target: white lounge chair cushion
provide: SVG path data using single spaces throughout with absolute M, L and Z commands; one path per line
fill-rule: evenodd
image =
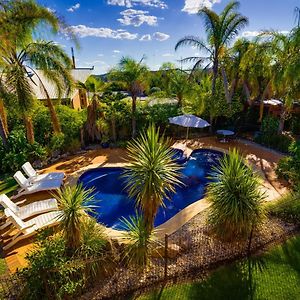
M 36 181 L 45 180 L 63 180 L 63 179 L 65 175 L 63 172 L 53 172 L 39 175 L 29 162 L 26 162 L 26 163 L 22 165 L 22 168 L 31 181 L 36 182 Z
M 35 215 L 44 213 L 48 212 L 52 210 L 56 210 L 58 209 L 57 200 L 53 198 L 45 200 L 37 201 L 22 207 L 18 207 L 18 211 L 13 211 L 19 218 L 24 219 L 28 218 Z M 6 213 L 8 208 L 5 208 L 4 212 Z
M 25 222 L 23 221 L 10 210 L 8 208 L 6 212 L 7 215 L 18 230 L 19 229 L 26 236 L 37 230 L 47 226 L 52 225 L 57 222 L 59 222 L 59 220 L 61 216 L 61 211 L 55 211 L 42 214 L 29 220 Z

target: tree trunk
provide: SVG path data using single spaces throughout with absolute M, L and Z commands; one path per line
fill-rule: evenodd
M 245 93 L 247 102 L 250 107 L 252 104 L 250 95 L 250 91 L 246 82 L 243 82 L 243 89 Z
M 225 97 L 228 104 L 232 104 L 231 103 L 232 98 L 230 94 L 229 89 L 228 81 L 225 69 L 224 68 L 223 66 L 221 69 L 221 71 L 223 79 L 224 88 L 225 92 Z
M 260 113 L 258 122 L 261 123 L 263 118 L 264 108 L 264 100 L 268 93 L 270 85 L 270 83 L 269 81 L 265 88 L 262 95 L 260 102 Z
M 100 135 L 99 130 L 97 126 L 97 111 L 98 105 L 97 101 L 95 97 L 93 97 L 92 103 L 88 106 L 87 113 L 87 120 L 85 126 L 86 131 L 88 136 L 89 141 L 94 142 L 98 140 L 100 140 Z
M 137 98 L 134 94 L 132 97 L 132 138 L 135 138 L 136 136 L 136 102 Z
M 112 117 L 111 122 L 112 130 L 113 142 L 115 143 L 117 141 L 116 126 L 116 122 L 114 117 Z
M 25 115 L 24 117 L 24 121 L 26 129 L 26 133 L 27 139 L 30 144 L 33 144 L 34 142 L 34 133 L 32 119 L 31 117 Z
M 215 57 L 215 61 L 213 67 L 213 72 L 212 87 L 212 96 L 215 96 L 216 90 L 216 84 L 218 73 L 218 61 Z
M 52 123 L 52 125 L 54 133 L 55 134 L 61 133 L 61 128 L 59 120 L 54 106 L 52 101 L 47 92 L 47 105 L 49 110 Z
M 282 134 L 283 130 L 284 130 L 285 118 L 285 114 L 286 112 L 284 107 L 283 106 L 282 111 L 280 115 L 279 125 L 278 128 L 278 134 Z
M 2 125 L 6 135 L 7 137 L 9 133 L 8 128 L 7 120 L 7 116 L 4 105 L 3 100 L 0 99 L 0 117 L 2 121 Z
M 0 134 L 2 142 L 5 148 L 7 147 L 7 135 L 5 129 L 3 125 L 3 122 L 1 116 L 0 117 Z

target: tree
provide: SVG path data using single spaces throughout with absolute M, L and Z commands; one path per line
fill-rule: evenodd
M 93 142 L 97 140 L 100 140 L 100 132 L 99 128 L 97 124 L 98 116 L 98 111 L 100 99 L 102 92 L 105 90 L 106 86 L 101 80 L 99 80 L 92 76 L 90 76 L 85 83 L 78 82 L 78 86 L 79 88 L 86 91 L 88 94 L 92 102 L 91 103 L 88 107 L 87 112 L 88 115 L 86 125 L 85 123 L 85 128 L 89 139 Z
M 289 116 L 294 104 L 294 100 L 298 99 L 300 96 L 300 46 L 299 42 L 300 40 L 300 28 L 296 28 L 288 35 L 272 32 L 273 56 L 273 82 L 274 94 L 279 98 L 283 100 L 283 104 L 279 122 L 278 133 L 282 133 L 285 121 Z
M 169 199 L 170 193 L 174 193 L 176 185 L 180 185 L 180 166 L 175 163 L 172 158 L 172 150 L 169 146 L 171 142 L 158 134 L 160 129 L 156 130 L 154 125 L 151 125 L 146 132 L 141 134 L 140 137 L 130 142 L 127 148 L 128 154 L 128 160 L 129 166 L 126 167 L 123 176 L 126 181 L 126 189 L 130 197 L 134 199 L 137 206 L 143 213 L 146 228 L 148 233 L 152 232 L 155 218 L 158 208 L 164 204 L 165 199 Z
M 211 204 L 209 211 L 208 221 L 212 226 L 214 231 L 222 238 L 230 240 L 239 237 L 247 237 L 257 225 L 259 225 L 264 216 L 264 210 L 262 206 L 264 195 L 260 190 L 259 178 L 245 162 L 235 148 L 222 158 L 219 164 L 213 168 L 211 175 L 213 182 L 209 183 L 208 188 L 208 198 Z
M 40 85 L 46 97 L 52 121 L 54 133 L 60 133 L 61 129 L 54 107 L 46 87 L 45 80 L 50 82 L 55 86 L 59 99 L 64 92 L 71 88 L 72 79 L 70 74 L 71 62 L 69 58 L 62 49 L 56 44 L 52 42 L 47 42 L 42 40 L 34 41 L 32 37 L 40 33 L 40 24 L 47 25 L 55 34 L 63 25 L 59 19 L 54 13 L 30 0 L 22 1 L 9 1 L 1 3 L 3 9 L 0 12 L 0 38 L 5 41 L 0 46 L 0 66 L 4 83 L 10 93 L 13 93 L 17 99 L 17 105 L 23 117 L 27 131 L 27 138 L 33 144 L 34 138 L 33 127 L 31 117 L 35 96 L 33 90 L 32 85 Z M 37 68 L 41 72 L 36 72 Z
M 137 98 L 145 89 L 147 79 L 148 75 L 148 70 L 147 66 L 143 64 L 143 58 L 138 62 L 133 59 L 129 57 L 123 57 L 120 61 L 118 67 L 117 67 L 111 71 L 109 76 L 111 80 L 115 80 L 129 93 L 132 99 L 132 137 L 135 138 L 136 134 L 136 104 Z
M 60 223 L 60 227 L 64 235 L 66 242 L 66 246 L 71 255 L 73 252 L 80 248 L 83 233 L 82 232 L 85 224 L 88 217 L 87 213 L 93 211 L 92 208 L 93 208 L 92 204 L 94 200 L 91 190 L 86 190 L 80 185 L 76 185 L 74 186 L 68 186 L 62 189 L 58 190 L 57 194 L 52 195 L 57 199 L 59 209 L 61 212 L 59 219 Z
M 175 50 L 186 45 L 195 47 L 199 51 L 203 51 L 209 55 L 206 57 L 199 57 L 195 56 L 186 58 L 181 61 L 194 63 L 192 70 L 193 72 L 204 64 L 206 69 L 212 66 L 212 96 L 214 96 L 216 91 L 216 83 L 219 73 L 220 61 L 226 47 L 237 35 L 241 29 L 248 24 L 247 18 L 238 13 L 237 10 L 239 6 L 239 2 L 235 1 L 231 1 L 219 15 L 213 11 L 205 7 L 199 10 L 199 16 L 203 19 L 207 36 L 207 43 L 206 43 L 198 37 L 194 36 L 187 36 L 178 41 L 175 47 Z

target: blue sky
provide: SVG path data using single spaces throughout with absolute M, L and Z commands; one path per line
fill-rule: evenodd
M 56 11 L 77 34 L 80 48 L 75 50 L 77 67 L 88 67 L 95 66 L 95 73 L 100 74 L 106 72 L 117 63 L 121 56 L 128 55 L 139 60 L 145 54 L 147 63 L 151 69 L 157 69 L 163 62 L 170 61 L 176 63 L 180 58 L 198 53 L 195 49 L 183 48 L 175 53 L 174 48 L 177 41 L 185 35 L 195 35 L 205 38 L 204 28 L 200 18 L 196 14 L 197 8 L 204 5 L 210 7 L 219 13 L 229 1 L 225 0 L 39 0 L 38 2 L 52 10 Z M 295 24 L 294 8 L 300 5 L 300 0 L 241 0 L 240 12 L 249 18 L 249 24 L 241 34 L 250 37 L 254 36 L 261 30 L 272 29 L 280 31 L 289 31 Z M 71 41 L 61 34 L 53 39 L 64 47 L 66 51 L 70 54 Z

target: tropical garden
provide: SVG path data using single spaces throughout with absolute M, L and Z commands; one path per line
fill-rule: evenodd
M 276 169 L 277 176 L 286 181 L 290 191 L 278 201 L 266 205 L 264 193 L 260 189 L 261 179 L 236 149 L 230 150 L 213 169 L 210 175 L 213 180 L 207 187 L 207 197 L 210 204 L 205 220 L 209 235 L 224 243 L 245 242 L 250 256 L 252 238 L 271 217 L 298 226 L 300 218 L 299 190 L 300 186 L 300 117 L 298 108 L 300 96 L 300 22 L 287 34 L 271 31 L 263 31 L 253 40 L 239 38 L 239 32 L 248 25 L 248 18 L 239 13 L 239 2 L 231 1 L 219 15 L 208 8 L 201 8 L 198 14 L 204 24 L 206 37 L 185 36 L 174 45 L 175 52 L 186 46 L 196 48 L 202 55 L 182 58 L 182 69 L 166 61 L 157 71 L 150 71 L 144 56 L 137 60 L 125 55 L 104 77 L 93 75 L 84 82 L 75 82 L 71 74 L 72 62 L 64 49 L 54 42 L 45 40 L 41 26 L 55 34 L 68 31 L 68 26 L 53 12 L 31 0 L 0 1 L 0 72 L 0 193 L 12 195 L 17 186 L 12 176 L 27 160 L 41 168 L 61 158 L 92 146 L 118 148 L 127 148 L 127 164 L 122 176 L 126 182 L 125 188 L 136 207 L 136 214 L 122 221 L 124 229 L 121 241 L 111 238 L 104 227 L 92 217 L 98 204 L 94 201 L 93 190 L 86 190 L 81 185 L 64 187 L 53 195 L 59 206 L 59 226 L 45 230 L 37 236 L 35 249 L 27 255 L 28 266 L 18 271 L 18 277 L 22 280 L 21 299 L 70 299 L 87 291 L 94 283 L 114 277 L 118 268 L 132 268 L 140 278 L 150 270 L 153 257 L 164 257 L 162 241 L 158 239 L 154 221 L 160 207 L 165 205 L 183 182 L 181 167 L 173 159 L 172 139 L 182 137 L 185 132 L 170 127 L 168 117 L 191 114 L 207 119 L 212 126 L 206 135 L 212 135 L 218 127 L 233 129 L 242 137 L 284 154 Z M 258 297 L 268 299 L 273 274 L 269 272 L 261 277 L 254 257 L 220 269 L 200 283 L 176 286 L 159 293 L 164 297 L 191 293 L 191 300 L 200 290 L 207 299 L 224 296 L 225 290 L 219 295 L 208 286 L 213 284 L 219 288 L 229 278 L 233 290 L 240 290 L 244 277 L 252 290 L 255 281 L 259 288 Z M 298 236 L 263 256 L 271 271 L 281 262 L 282 275 L 277 274 L 279 280 L 292 270 L 295 278 L 299 278 Z M 78 111 L 62 103 L 65 93 L 77 89 L 87 92 L 89 105 Z M 283 101 L 278 114 L 272 114 L 264 101 L 271 98 Z M 41 85 L 46 101 L 42 102 L 37 99 L 31 84 Z M 50 82 L 56 90 L 58 101 L 51 99 L 43 78 Z M 294 285 L 290 294 L 292 299 L 300 290 Z M 248 272 L 253 263 L 256 274 Z M 191 136 L 198 137 L 200 132 L 194 131 Z M 68 35 L 78 43 L 72 32 Z M 145 297 L 157 297 L 156 292 Z M 293 257 L 287 257 L 288 250 Z

